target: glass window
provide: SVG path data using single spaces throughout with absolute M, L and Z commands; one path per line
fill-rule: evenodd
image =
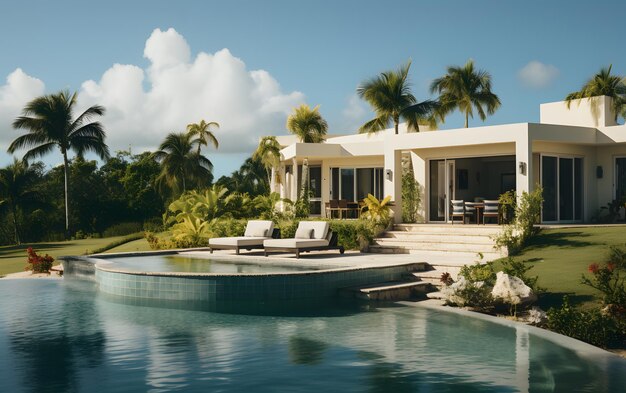
M 444 160 L 430 160 L 430 179 L 429 212 L 430 221 L 444 221 L 445 219 L 445 164 Z
M 321 168 L 320 166 L 309 166 L 309 185 L 312 198 L 321 198 L 321 185 L 322 181 Z
M 542 212 L 543 216 L 543 221 L 557 221 L 557 176 L 557 157 L 543 156 L 541 168 L 542 172 L 542 183 L 544 200 Z
M 626 196 L 626 157 L 619 157 L 621 158 L 616 158 L 615 163 L 615 193 L 616 191 L 615 199 L 619 199 Z
M 355 178 L 354 172 L 355 172 L 353 168 L 340 168 L 341 184 L 341 195 L 340 199 L 345 199 L 349 201 L 354 201 L 355 194 L 354 193 L 354 176 Z
M 331 182 L 330 199 L 339 199 L 340 194 L 339 181 L 340 183 L 339 172 L 339 168 L 331 168 Z
M 574 219 L 573 209 L 574 207 L 574 200 L 573 189 L 574 185 L 573 168 L 573 159 L 569 158 L 559 158 L 559 220 L 569 221 Z
M 583 185 L 584 181 L 583 172 L 583 158 L 575 158 L 574 161 L 574 220 L 583 220 L 583 213 L 584 189 Z
M 357 200 L 362 200 L 367 197 L 368 194 L 375 194 L 374 185 L 375 181 L 374 176 L 374 168 L 359 168 L 356 170 L 357 186 Z
M 376 168 L 375 171 L 375 181 L 376 187 L 374 195 L 375 195 L 377 199 L 381 200 L 384 196 L 384 183 L 383 172 L 383 168 Z

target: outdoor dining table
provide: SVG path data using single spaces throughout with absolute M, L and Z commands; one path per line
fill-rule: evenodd
M 473 207 L 475 210 L 476 220 L 476 224 L 479 225 L 480 223 L 481 210 L 484 210 L 485 205 L 481 202 L 467 202 L 464 204 L 468 207 Z

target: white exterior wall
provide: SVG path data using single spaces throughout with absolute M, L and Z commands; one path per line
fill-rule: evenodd
M 409 133 L 402 126 L 399 135 L 394 135 L 392 128 L 373 135 L 361 134 L 330 138 L 324 143 L 316 144 L 293 143 L 281 151 L 284 158 L 283 164 L 301 163 L 304 158 L 308 159 L 310 165 L 322 164 L 322 205 L 330 199 L 330 167 L 384 167 L 384 196 L 390 195 L 395 202 L 395 221 L 401 220 L 401 157 L 403 152 L 409 152 L 416 181 L 424 187 L 420 214 L 427 218 L 429 187 L 429 159 L 481 157 L 503 155 L 516 155 L 515 169 L 518 195 L 525 191 L 532 191 L 541 180 L 541 154 L 549 154 L 561 156 L 580 157 L 584 158 L 584 220 L 589 221 L 596 211 L 614 198 L 615 156 L 626 156 L 626 126 L 616 126 L 611 108 L 611 100 L 606 97 L 599 97 L 595 108 L 588 100 L 574 101 L 569 109 L 561 102 L 540 105 L 541 123 L 524 123 L 431 132 Z M 295 199 L 294 185 L 297 181 L 295 174 L 285 178 L 284 192 Z M 596 178 L 596 166 L 602 166 L 604 175 L 600 180 Z M 520 172 L 520 163 L 525 165 L 524 173 Z M 387 175 L 387 170 L 391 171 L 391 181 Z
M 612 100 L 610 97 L 603 96 L 587 99 L 573 100 L 568 108 L 565 101 L 541 104 L 540 107 L 540 123 L 549 124 L 595 127 L 613 126 L 616 125 L 614 113 L 612 109 Z

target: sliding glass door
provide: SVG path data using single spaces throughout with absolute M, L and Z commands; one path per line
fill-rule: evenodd
M 615 193 L 614 198 L 618 199 L 626 197 L 626 157 L 615 157 L 615 178 L 614 182 L 615 186 Z
M 430 160 L 430 172 L 429 221 L 449 221 L 450 213 L 451 200 L 455 199 L 456 190 L 455 186 L 456 164 L 455 160 L 444 160 Z
M 583 172 L 583 158 L 553 156 L 543 155 L 541 162 L 541 179 L 544 201 L 542 211 L 542 221 L 546 222 L 569 221 L 582 221 L 584 209 L 583 206 L 584 193 Z
M 381 199 L 383 195 L 383 168 L 331 168 L 331 182 L 330 199 L 343 199 L 354 202 L 362 200 L 369 194 L 373 194 L 376 198 Z

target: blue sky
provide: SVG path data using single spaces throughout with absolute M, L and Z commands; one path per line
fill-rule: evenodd
M 4 2 L 0 16 L 0 106 L 0 150 L 5 151 L 7 143 L 17 134 L 9 125 L 28 94 L 19 94 L 22 85 L 29 94 L 54 92 L 66 88 L 80 92 L 83 105 L 106 102 L 112 107 L 103 123 L 110 127 L 112 149 L 133 147 L 134 151 L 155 147 L 166 132 L 183 130 L 185 124 L 203 118 L 220 121 L 222 128 L 216 136 L 225 142 L 220 154 L 209 150 L 217 176 L 231 172 L 248 156 L 258 135 L 286 133 L 284 123 L 290 107 L 301 102 L 321 106 L 321 113 L 329 121 L 331 133 L 350 133 L 372 114 L 353 94 L 361 81 L 412 59 L 413 92 L 420 100 L 430 98 L 428 87 L 431 80 L 444 74 L 446 66 L 463 64 L 470 58 L 493 75 L 493 91 L 500 96 L 503 107 L 483 124 L 495 124 L 539 121 L 539 103 L 561 100 L 566 94 L 577 89 L 601 67 L 612 63 L 615 73 L 626 75 L 626 55 L 621 27 L 626 10 L 626 2 L 520 1 L 471 1 L 309 1 L 118 1 L 96 2 L 62 1 Z M 171 81 L 171 75 L 158 71 L 182 63 L 192 75 Z M 462 127 L 462 117 L 453 114 L 440 128 Z M 116 64 L 125 65 L 125 69 L 117 68 L 112 83 L 102 76 Z M 200 52 L 214 56 L 209 65 L 195 60 Z M 236 102 L 244 101 L 262 87 L 262 94 L 237 108 Z M 169 53 L 181 48 L 182 54 L 170 62 Z M 263 77 L 250 74 L 252 70 L 265 70 Z M 144 91 L 125 90 L 134 83 Z M 168 102 L 167 86 L 176 91 Z M 6 80 L 18 67 L 23 73 Z M 520 77 L 520 71 L 533 62 L 527 69 L 526 78 Z M 52 156 L 45 161 L 56 165 L 58 157 Z M 2 152 L 0 165 L 11 158 Z M 155 38 L 148 52 L 148 39 Z M 160 88 L 166 92 L 147 94 Z M 203 75 L 213 80 L 204 84 Z M 482 124 L 477 118 L 470 125 Z M 190 53 L 185 57 L 185 42 Z M 122 105 L 133 106 L 127 112 Z M 269 110 L 264 103 L 273 102 Z

